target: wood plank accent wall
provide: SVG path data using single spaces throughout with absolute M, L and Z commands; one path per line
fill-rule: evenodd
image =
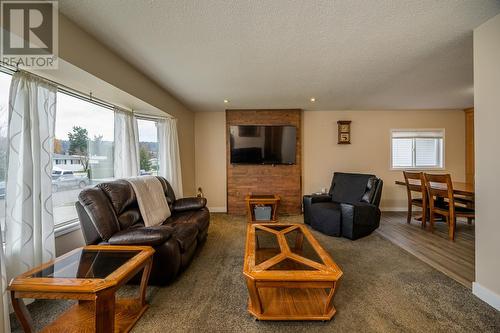
M 300 214 L 302 197 L 302 168 L 301 139 L 302 109 L 277 109 L 275 110 L 226 110 L 226 143 L 227 177 L 227 210 L 229 214 L 246 214 L 245 196 L 250 193 L 259 194 L 278 194 L 281 198 L 278 214 Z M 230 134 L 229 130 L 231 125 L 292 125 L 297 127 L 296 154 L 296 165 L 231 165 L 230 160 Z

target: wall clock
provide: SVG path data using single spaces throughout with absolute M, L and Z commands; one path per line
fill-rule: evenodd
M 350 144 L 351 138 L 350 127 L 351 121 L 339 121 L 337 122 L 338 126 L 338 144 Z

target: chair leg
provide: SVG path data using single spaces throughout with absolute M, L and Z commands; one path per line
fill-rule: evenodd
M 467 222 L 470 226 L 472 224 L 473 218 L 468 217 L 467 220 Z
M 427 211 L 427 207 L 424 205 L 422 208 L 422 222 L 421 226 L 424 230 L 426 229 Z
M 409 224 L 411 223 L 412 215 L 412 204 L 410 203 L 408 204 L 408 208 L 407 223 Z
M 434 213 L 431 209 L 430 214 L 430 231 L 433 232 L 434 232 Z
M 449 239 L 453 241 L 455 240 L 456 219 L 456 216 L 453 215 L 452 217 L 451 214 L 448 218 L 449 226 Z

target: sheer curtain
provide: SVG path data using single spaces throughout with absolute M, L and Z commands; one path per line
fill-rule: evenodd
M 5 258 L 3 252 L 3 248 L 4 247 L 0 246 L 0 293 L 1 291 L 0 300 L 0 332 L 6 332 L 4 333 L 10 332 L 9 304 L 9 293 L 7 289 L 8 283 L 5 266 Z M 3 239 L 2 235 L 3 233 L 1 223 L 0 226 L 0 244 L 2 244 Z
M 177 120 L 172 118 L 169 118 L 158 121 L 158 132 L 159 150 L 158 154 L 159 164 L 159 175 L 165 177 L 170 183 L 175 193 L 176 197 L 181 198 L 183 197 L 182 180 L 181 165 L 179 149 L 177 125 Z
M 56 105 L 56 87 L 44 80 L 23 72 L 18 72 L 13 75 L 11 83 L 9 101 L 8 145 L 6 192 L 5 250 L 6 268 L 8 280 L 38 265 L 55 258 L 55 248 L 54 227 L 52 203 L 52 155 L 54 143 L 54 137 Z
M 137 122 L 132 112 L 116 109 L 114 111 L 114 178 L 125 178 L 139 175 L 140 168 L 139 155 L 139 143 Z

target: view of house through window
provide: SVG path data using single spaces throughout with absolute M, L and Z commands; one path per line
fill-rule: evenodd
M 140 175 L 157 175 L 158 171 L 158 137 L 157 122 L 149 119 L 141 118 L 137 119 L 139 142 L 140 166 Z
M 114 111 L 63 93 L 57 93 L 57 104 L 52 176 L 52 183 L 54 214 L 54 223 L 57 225 L 77 218 L 75 203 L 78 199 L 78 195 L 81 189 L 105 181 L 112 180 L 114 176 L 113 159 L 114 129 Z

